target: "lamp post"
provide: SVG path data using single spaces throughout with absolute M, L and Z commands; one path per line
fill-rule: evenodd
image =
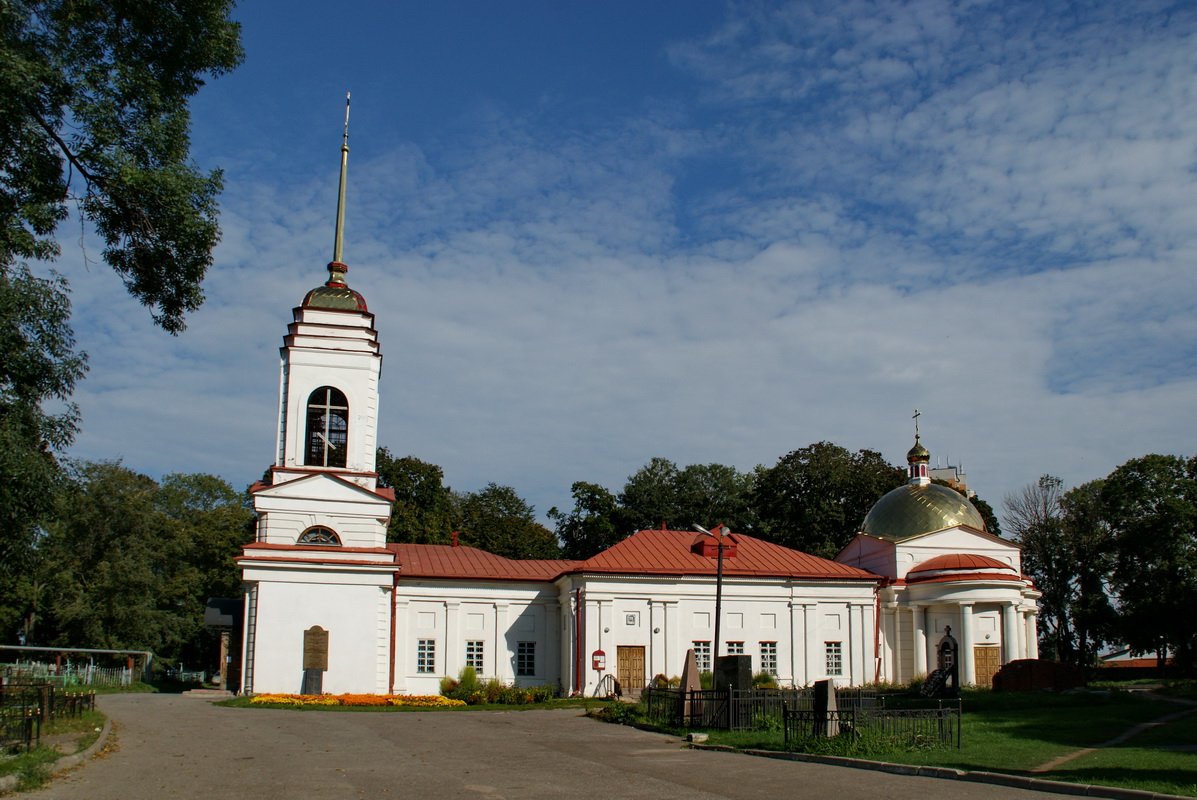
M 715 660 L 719 657 L 720 645 L 721 595 L 722 585 L 723 563 L 724 544 L 723 537 L 726 527 L 720 525 L 718 535 L 697 524 L 692 524 L 693 529 L 704 535 L 714 538 L 717 543 L 717 569 L 714 635 L 714 649 L 712 659 L 712 668 Z

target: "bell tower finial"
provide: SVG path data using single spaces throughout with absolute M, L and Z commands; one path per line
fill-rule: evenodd
M 351 95 L 348 91 L 346 95 L 345 118 L 341 155 L 338 201 L 336 216 L 334 248 L 332 262 L 329 266 L 330 280 L 343 284 L 344 278 L 344 273 L 347 269 L 343 261 L 343 236 L 347 175 L 350 102 Z M 333 275 L 334 271 L 341 274 Z
M 907 460 L 909 467 L 909 483 L 923 486 L 930 484 L 929 469 L 929 460 L 930 454 L 920 441 L 919 424 L 920 411 L 916 408 L 913 417 L 915 424 L 915 441 L 914 445 L 907 454 Z

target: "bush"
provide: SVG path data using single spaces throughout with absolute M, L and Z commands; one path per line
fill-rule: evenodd
M 441 680 L 441 694 L 446 697 L 462 701 L 469 705 L 492 704 L 515 705 L 527 705 L 545 702 L 557 696 L 557 690 L 554 686 L 521 687 L 505 684 L 493 678 L 483 683 L 479 681 L 476 671 L 473 667 L 465 667 L 456 680 L 447 676 Z
M 764 689 L 778 689 L 778 684 L 776 678 L 771 674 L 763 671 L 754 675 L 752 681 L 753 688 Z

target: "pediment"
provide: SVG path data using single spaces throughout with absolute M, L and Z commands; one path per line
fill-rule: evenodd
M 303 500 L 312 501 L 358 503 L 376 503 L 390 507 L 390 501 L 379 494 L 335 474 L 322 472 L 314 472 L 276 484 L 259 488 L 254 493 L 255 499 Z

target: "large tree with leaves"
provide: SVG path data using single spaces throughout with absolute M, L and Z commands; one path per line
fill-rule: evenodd
M 868 512 L 880 497 L 903 482 L 905 475 L 903 470 L 886 462 L 879 452 L 865 449 L 853 453 L 838 445 L 823 440 L 785 455 L 772 468 L 758 467 L 754 497 L 763 535 L 780 544 L 824 557 L 834 557 L 855 535 Z
M 462 543 L 510 558 L 519 559 L 559 558 L 560 553 L 559 545 L 552 532 L 535 521 L 534 508 L 521 498 L 513 488 L 491 482 L 480 491 L 465 494 L 460 498 L 461 532 Z
M 695 524 L 706 526 L 725 524 L 740 532 L 751 532 L 755 526 L 755 516 L 751 504 L 753 475 L 739 472 L 735 467 L 719 464 L 694 464 L 681 468 L 668 459 L 657 457 L 629 477 L 619 496 L 619 508 L 615 514 L 615 524 L 622 538 L 642 529 L 656 527 L 663 524 L 676 529 L 688 529 Z
M 16 585 L 28 586 L 32 538 L 46 520 L 62 477 L 55 455 L 73 441 L 78 419 L 69 398 L 84 369 L 84 358 L 75 352 L 66 281 L 59 276 L 35 277 L 26 262 L 52 260 L 60 253 L 54 234 L 73 208 L 104 241 L 103 259 L 120 275 L 131 294 L 148 307 L 157 323 L 172 334 L 183 330 L 185 314 L 202 302 L 200 284 L 218 237 L 215 198 L 222 182 L 219 172 L 202 172 L 189 163 L 189 100 L 206 78 L 231 70 L 242 58 L 238 24 L 229 20 L 232 0 L 151 3 L 137 0 L 8 0 L 0 3 L 0 199 L 0 385 L 0 527 L 5 533 L 0 560 L 0 627 L 6 638 L 17 613 Z M 57 401 L 59 412 L 46 410 Z
M 143 2 L 139 0 L 11 0 L 0 5 L 0 96 L 4 97 L 5 113 L 0 116 L 0 270 L 6 271 L 19 259 L 50 259 L 60 252 L 53 235 L 73 205 L 104 241 L 103 259 L 122 277 L 129 292 L 152 310 L 155 321 L 169 332 L 181 331 L 186 313 L 198 307 L 203 297 L 200 286 L 219 235 L 215 198 L 221 187 L 220 171 L 203 172 L 189 162 L 189 101 L 208 77 L 232 70 L 242 58 L 238 24 L 230 20 L 231 0 Z
M 443 470 L 439 466 L 410 455 L 399 458 L 394 458 L 386 447 L 378 448 L 376 461 L 380 487 L 393 489 L 395 496 L 387 536 L 388 541 L 396 542 L 441 544 L 449 542 L 450 533 L 459 522 L 455 495 L 443 482 Z
M 1182 668 L 1194 665 L 1197 646 L 1197 618 L 1190 611 L 1197 607 L 1197 456 L 1187 460 L 1177 456 L 1153 454 L 1130 460 L 1113 471 L 1102 484 L 1100 498 L 1117 548 L 1112 580 L 1119 597 L 1123 634 L 1128 645 L 1140 651 L 1157 652 L 1162 660 L 1165 649 L 1171 649 Z

